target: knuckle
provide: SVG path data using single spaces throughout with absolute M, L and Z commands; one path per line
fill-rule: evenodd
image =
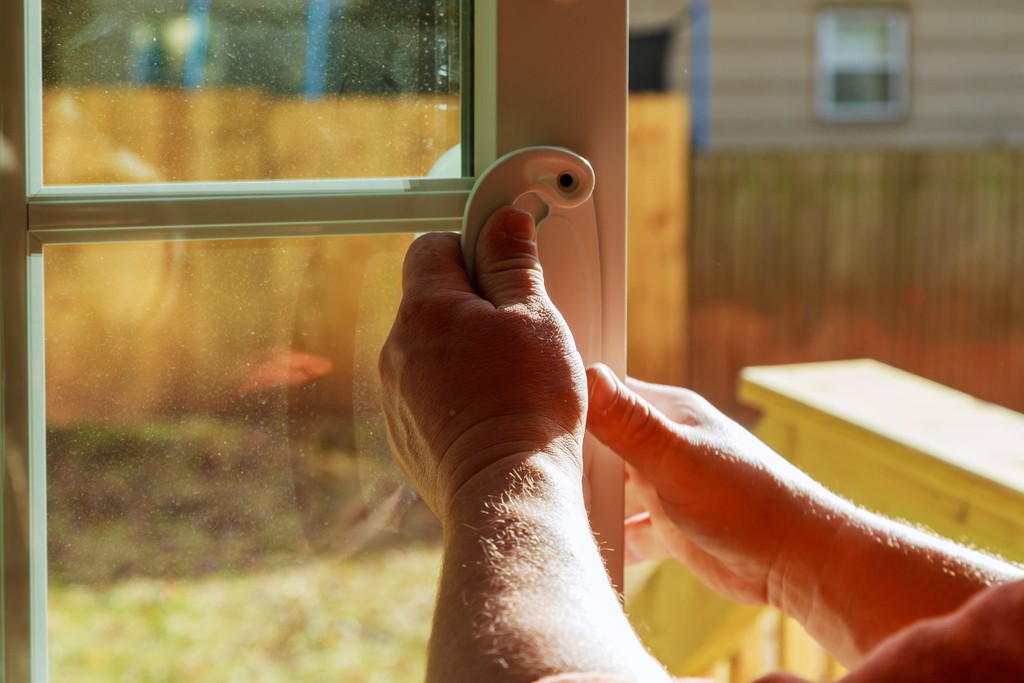
M 618 411 L 621 417 L 617 426 L 620 436 L 624 442 L 644 445 L 651 448 L 664 446 L 667 439 L 667 425 L 655 413 L 653 408 L 645 401 L 632 394 L 624 395 L 620 393 L 616 400 L 622 402 L 622 409 Z
M 639 402 L 635 396 L 629 396 L 623 399 L 627 401 L 627 406 L 624 412 L 624 422 L 622 426 L 624 433 L 630 437 L 643 440 L 649 437 L 653 433 L 655 425 L 649 408 L 646 403 Z
M 542 270 L 539 262 L 534 255 L 526 253 L 518 253 L 514 254 L 508 254 L 498 257 L 485 257 L 480 261 L 488 274 L 506 274 L 510 272 L 535 273 L 540 274 Z
M 457 237 L 453 234 L 447 233 L 427 233 L 415 239 L 410 245 L 406 253 L 403 265 L 403 276 L 408 279 L 417 277 L 423 268 L 432 267 L 439 259 L 445 257 L 453 248 L 458 249 Z
M 424 257 L 431 250 L 431 234 L 427 234 L 419 237 L 412 242 L 406 252 L 404 260 L 404 269 L 408 271 L 412 270 Z
M 544 291 L 544 286 L 542 272 L 536 262 L 526 258 L 508 258 L 482 265 L 477 275 L 477 282 L 485 296 L 503 301 L 512 298 L 523 298 Z

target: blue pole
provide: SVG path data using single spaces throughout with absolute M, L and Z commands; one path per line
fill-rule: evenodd
M 198 89 L 202 87 L 205 81 L 206 69 L 208 55 L 209 35 L 210 5 L 211 0 L 190 0 L 188 15 L 190 22 L 197 27 L 197 35 L 186 52 L 184 64 L 182 85 L 183 89 Z
M 159 79 L 163 53 L 161 44 L 157 37 L 155 29 L 147 30 L 145 42 L 138 46 L 133 67 L 133 84 L 140 84 L 144 85 L 156 83 Z
M 710 140 L 710 125 L 711 109 L 710 98 L 711 80 L 710 71 L 711 55 L 710 10 L 707 0 L 692 0 L 690 4 L 691 50 L 690 92 L 692 119 L 692 141 L 693 149 L 698 152 L 707 150 Z
M 307 23 L 303 91 L 305 96 L 309 98 L 320 98 L 324 96 L 326 89 L 326 75 L 328 42 L 331 17 L 331 0 L 308 0 L 307 11 Z M 340 11 L 344 9 L 343 4 Z

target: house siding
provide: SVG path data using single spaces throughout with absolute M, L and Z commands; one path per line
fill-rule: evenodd
M 931 146 L 1024 145 L 1024 0 L 912 0 L 904 2 L 824 2 L 817 0 L 711 0 L 711 120 L 710 147 L 717 148 L 830 146 Z M 909 112 L 896 122 L 866 124 L 824 123 L 817 118 L 815 101 L 815 29 L 818 10 L 826 6 L 873 6 L 907 7 L 910 33 L 909 62 L 910 87 Z M 686 52 L 677 45 L 669 74 L 673 87 L 687 89 Z M 679 5 L 665 0 L 635 0 L 635 6 L 653 14 L 657 6 Z

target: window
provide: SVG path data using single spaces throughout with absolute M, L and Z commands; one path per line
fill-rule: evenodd
M 374 389 L 376 354 L 396 305 L 400 260 L 414 233 L 457 229 L 476 173 L 510 150 L 540 144 L 562 144 L 588 157 L 598 174 L 603 360 L 624 371 L 626 4 L 514 0 L 363 2 L 244 3 L 29 0 L 0 5 L 0 151 L 0 293 L 2 297 L 3 539 L 3 659 L 7 683 L 109 680 L 323 680 L 328 676 L 386 682 L 422 679 L 421 663 L 402 652 L 423 652 L 436 575 L 436 533 L 409 497 L 382 444 Z M 616 579 L 621 581 L 621 464 L 597 449 L 590 467 L 594 519 Z M 577 262 L 575 254 L 545 253 L 548 271 Z M 431 166 L 454 155 L 463 159 L 438 177 Z
M 897 120 L 906 114 L 908 107 L 908 33 L 906 12 L 898 9 L 870 8 L 833 8 L 823 10 L 818 18 L 817 39 L 817 112 L 822 120 L 832 122 L 880 122 Z
M 417 0 L 413 2 L 352 3 L 259 1 L 245 4 L 178 1 L 154 4 L 105 0 L 87 5 L 41 0 L 42 131 L 42 178 L 33 178 L 44 186 L 373 177 L 422 177 L 441 154 L 460 142 L 462 71 L 459 0 Z

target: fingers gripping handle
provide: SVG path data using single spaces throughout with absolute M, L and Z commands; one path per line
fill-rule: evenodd
M 470 196 L 464 217 L 461 241 L 463 257 L 470 280 L 474 282 L 476 249 L 479 234 L 489 217 L 501 207 L 514 203 L 533 214 L 538 226 L 538 248 L 547 292 L 570 328 L 583 362 L 589 364 L 602 360 L 603 313 L 598 232 L 592 196 L 595 188 L 595 171 L 586 159 L 564 148 L 552 147 L 530 147 L 513 152 L 496 161 L 479 179 Z M 585 494 L 589 504 L 589 476 L 593 461 L 594 445 L 588 438 L 584 443 Z
M 554 147 L 530 147 L 511 152 L 493 163 L 478 180 L 469 198 L 464 215 L 461 245 L 467 272 L 471 281 L 475 280 L 475 263 L 478 237 L 489 217 L 501 207 L 514 204 L 531 213 L 537 222 L 539 256 L 545 271 L 545 285 L 548 294 L 569 325 L 584 362 L 589 364 L 602 360 L 601 348 L 603 327 L 599 243 L 593 196 L 596 181 L 594 169 L 585 158 L 564 148 Z
M 464 216 L 461 243 L 466 269 L 472 282 L 475 274 L 475 255 L 478 236 L 488 218 L 503 205 L 515 204 L 532 213 L 539 227 L 544 219 L 551 216 L 564 215 L 567 211 L 581 206 L 591 198 L 595 184 L 594 170 L 586 159 L 564 148 L 552 147 L 529 147 L 509 153 L 492 164 L 478 180 L 470 196 Z

